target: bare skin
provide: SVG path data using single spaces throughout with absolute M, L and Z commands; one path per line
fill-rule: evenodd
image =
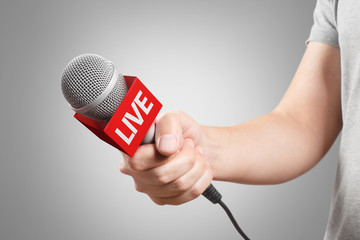
M 233 126 L 221 127 L 201 126 L 184 112 L 178 111 L 166 113 L 156 122 L 156 130 L 155 143 L 141 146 L 132 158 L 126 155 L 120 165 L 120 172 L 132 176 L 137 190 L 147 194 L 156 203 L 160 205 L 168 204 L 177 205 L 190 201 L 198 197 L 208 186 L 212 180 L 217 180 L 248 184 L 276 184 L 285 182 L 300 176 L 318 163 L 329 149 L 342 129 L 340 85 L 341 74 L 340 69 L 340 54 L 339 49 L 322 43 L 310 42 L 297 71 L 284 97 L 273 111 L 250 121 Z

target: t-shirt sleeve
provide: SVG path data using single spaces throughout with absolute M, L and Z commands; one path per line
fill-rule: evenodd
M 339 47 L 338 37 L 338 33 L 336 25 L 336 16 L 337 0 L 317 0 L 316 6 L 314 12 L 314 23 L 311 29 L 309 38 L 307 39 L 306 43 L 312 41 L 316 41 L 326 43 L 334 46 Z

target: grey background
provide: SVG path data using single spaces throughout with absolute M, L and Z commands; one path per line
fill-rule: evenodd
M 165 105 L 163 111 L 182 109 L 195 118 L 199 123 L 209 125 L 230 125 L 239 123 L 270 111 L 276 106 L 289 84 L 305 49 L 305 41 L 309 33 L 315 1 L 278 0 L 270 1 L 144 1 L 67 1 L 37 1 L 1 0 L 0 5 L 0 90 L 1 106 L 0 181 L 0 240 L 37 239 L 240 239 L 221 207 L 210 204 L 202 197 L 181 206 L 157 206 L 146 196 L 135 191 L 132 179 L 118 172 L 118 167 L 121 157 L 118 151 L 101 142 L 75 120 L 60 91 L 60 75 L 66 64 L 74 57 L 83 53 L 97 53 L 113 61 L 124 75 L 137 75 Z M 325 230 L 336 169 L 338 142 L 326 157 L 313 169 L 300 178 L 284 184 L 272 186 L 252 186 L 215 182 L 239 223 L 252 239 L 322 239 Z

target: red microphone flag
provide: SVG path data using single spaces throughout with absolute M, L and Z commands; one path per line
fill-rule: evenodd
M 109 122 L 93 120 L 78 113 L 75 113 L 74 117 L 101 139 L 116 148 L 126 153 L 131 156 L 133 156 L 162 107 L 162 105 L 148 89 L 143 84 L 137 77 L 128 76 L 124 76 L 127 86 L 129 90 L 121 103 L 111 118 Z

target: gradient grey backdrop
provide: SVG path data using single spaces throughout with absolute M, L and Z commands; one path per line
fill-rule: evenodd
M 305 49 L 305 41 L 309 33 L 315 1 L 282 0 L 266 1 L 223 1 L 104 1 L 2 0 L 0 4 L 0 72 L 1 90 L 0 199 L 0 240 L 77 239 L 240 239 L 222 209 L 201 197 L 183 206 L 157 206 L 146 196 L 135 191 L 132 179 L 118 172 L 118 167 L 121 157 L 118 151 L 101 142 L 72 117 L 73 113 L 63 98 L 60 88 L 60 75 L 66 64 L 74 57 L 83 53 L 97 53 L 113 61 L 124 75 L 137 75 L 164 104 L 164 111 L 179 109 L 186 111 L 202 124 L 213 125 L 230 125 L 239 123 L 270 111 L 276 106 L 289 84 Z M 249 186 L 230 183 L 215 183 L 240 224 L 252 239 L 321 239 L 325 231 L 336 168 L 338 143 L 314 169 L 300 178 L 285 184 L 273 186 Z

